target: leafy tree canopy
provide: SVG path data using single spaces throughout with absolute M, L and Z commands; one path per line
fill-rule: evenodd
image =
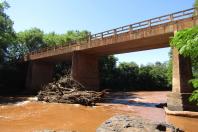
M 194 7 L 198 8 L 198 0 L 195 0 Z
M 43 31 L 39 30 L 41 29 L 36 28 L 32 28 L 28 30 L 27 30 L 17 33 L 18 44 L 26 45 L 29 51 L 34 51 L 45 46 L 43 39 L 44 34 Z
M 197 27 L 191 28 L 181 31 L 177 32 L 173 39 L 171 41 L 171 45 L 172 47 L 176 47 L 179 51 L 179 53 L 185 56 L 187 56 L 198 57 L 198 25 Z
M 73 41 L 82 41 L 87 39 L 89 32 L 85 30 L 83 31 L 68 31 L 67 33 L 63 34 L 57 34 L 54 32 L 48 33 L 50 34 L 45 34 L 43 39 L 47 46 L 51 46 L 60 45 L 66 44 Z
M 13 22 L 5 12 L 5 10 L 9 8 L 9 4 L 8 3 L 4 1 L 5 2 L 0 2 L 0 63 L 4 62 L 5 58 L 5 53 L 6 55 L 8 45 L 12 44 L 14 42 L 15 38 L 15 33 L 13 29 Z

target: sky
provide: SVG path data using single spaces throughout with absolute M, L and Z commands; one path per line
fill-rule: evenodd
M 47 33 L 49 32 L 64 33 L 69 30 L 87 30 L 93 33 L 93 34 L 118 27 L 130 24 L 144 20 L 187 9 L 192 7 L 194 0 L 7 0 L 11 7 L 6 11 L 11 18 L 14 22 L 14 28 L 16 32 L 22 31 L 34 27 L 40 28 Z M 135 61 L 138 65 L 142 64 L 153 63 L 157 61 L 163 62 L 168 60 L 168 56 L 169 48 L 164 48 L 162 49 L 158 49 L 146 51 L 135 52 L 124 54 L 116 55 L 120 62 L 128 62 Z

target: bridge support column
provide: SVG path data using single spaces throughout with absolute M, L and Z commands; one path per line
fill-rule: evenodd
M 88 55 L 80 53 L 74 52 L 72 58 L 72 78 L 82 84 L 88 90 L 98 90 L 99 88 L 99 78 L 98 61 L 98 57 L 92 55 Z
M 198 110 L 198 107 L 195 106 L 190 104 L 188 100 L 188 99 L 192 92 L 192 88 L 190 84 L 188 82 L 192 77 L 192 69 L 191 65 L 190 58 L 186 58 L 180 55 L 179 54 L 177 49 L 175 47 L 173 50 L 173 68 L 172 88 L 172 92 L 169 94 L 168 95 L 167 103 L 168 107 L 169 110 L 178 111 L 183 111 L 188 110 L 193 111 Z
M 48 63 L 36 62 L 29 62 L 28 67 L 27 75 L 26 80 L 26 92 L 31 93 L 36 93 L 40 90 L 41 86 L 48 83 L 52 81 L 53 69 L 53 65 Z

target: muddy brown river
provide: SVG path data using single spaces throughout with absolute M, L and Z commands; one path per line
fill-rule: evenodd
M 63 104 L 51 103 L 35 102 L 35 98 L 19 97 L 21 98 L 11 97 L 1 97 L 0 106 L 0 132 L 33 132 L 43 130 L 62 130 L 67 131 L 90 132 L 95 132 L 96 128 L 103 122 L 114 115 L 119 114 L 126 114 L 134 116 L 140 116 L 146 119 L 149 119 L 153 121 L 163 122 L 167 122 L 172 124 L 182 129 L 186 132 L 198 132 L 198 118 L 190 118 L 174 116 L 167 116 L 163 109 L 154 107 L 157 103 L 166 103 L 166 94 L 169 92 L 133 92 L 123 93 L 113 93 L 108 96 L 105 103 L 100 103 L 93 107 L 88 107 L 75 104 Z

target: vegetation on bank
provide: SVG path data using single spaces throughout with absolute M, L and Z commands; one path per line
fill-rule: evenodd
M 13 44 L 16 38 L 16 35 L 13 28 L 13 22 L 5 12 L 6 9 L 10 7 L 9 6 L 8 3 L 4 2 L 0 2 L 0 63 L 4 62 L 4 60 L 7 55 L 8 51 L 8 47 L 12 44 Z
M 99 65 L 100 70 L 101 88 L 112 88 L 112 90 L 121 91 L 126 91 L 151 90 L 169 90 L 171 87 L 171 80 L 169 81 L 171 74 L 169 74 L 169 68 L 170 68 L 167 62 L 161 63 L 162 62 L 157 62 L 154 64 L 150 63 L 150 64 L 138 66 L 135 62 L 124 62 L 120 63 L 117 67 L 116 64 L 118 59 L 116 57 L 112 56 L 109 56 L 101 58 L 100 63 L 100 67 Z

